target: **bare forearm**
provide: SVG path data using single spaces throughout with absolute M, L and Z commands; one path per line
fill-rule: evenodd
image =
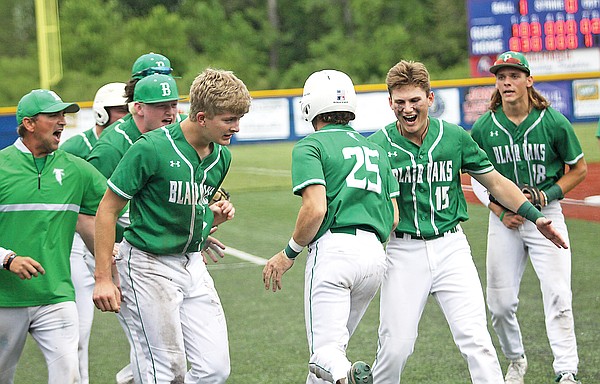
M 523 203 L 527 201 L 526 197 L 521 192 L 517 186 L 511 181 L 500 174 L 496 170 L 483 175 L 473 175 L 503 206 L 515 213 Z M 490 204 L 490 209 L 495 213 L 497 213 L 494 209 L 502 208 L 494 204 Z
M 294 240 L 299 244 L 305 247 L 316 235 L 324 217 L 322 213 L 305 205 L 303 205 L 300 209 L 296 223 L 295 229 L 293 235 Z
M 96 280 L 108 280 L 112 279 L 112 275 L 111 270 L 114 241 L 116 234 L 115 230 L 116 226 L 117 216 L 109 212 L 99 211 L 96 217 L 95 236 L 94 242 L 95 246 L 96 254 L 95 253 L 96 263 L 95 276 Z
M 89 251 L 94 255 L 94 224 L 95 220 L 94 216 L 89 215 L 79 214 L 77 223 L 76 230 L 81 237 Z

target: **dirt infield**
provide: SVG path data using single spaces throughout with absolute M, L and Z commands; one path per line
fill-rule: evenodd
M 589 201 L 583 201 L 587 197 L 600 195 L 600 163 L 592 163 L 588 165 L 588 173 L 584 182 L 579 185 L 566 195 L 562 202 L 563 211 L 566 217 L 570 218 L 574 218 L 592 221 L 600 221 L 600 197 L 596 200 L 595 205 L 591 205 Z M 470 185 L 470 176 L 466 175 L 462 175 L 462 179 L 463 188 L 467 201 L 471 203 L 480 203 L 472 191 Z

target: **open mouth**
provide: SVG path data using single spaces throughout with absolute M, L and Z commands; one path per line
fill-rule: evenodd
M 58 130 L 53 132 L 53 136 L 58 140 L 60 140 L 62 132 L 62 129 Z
M 171 118 L 166 118 L 168 119 L 163 119 L 162 121 L 163 125 L 168 125 L 173 123 L 173 119 Z
M 410 122 L 408 123 L 412 123 L 416 121 L 417 117 L 417 115 L 411 115 L 409 116 L 405 116 L 403 117 L 405 121 Z

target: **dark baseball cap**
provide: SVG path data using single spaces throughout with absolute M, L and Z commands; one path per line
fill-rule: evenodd
M 16 114 L 17 124 L 21 124 L 22 120 L 26 117 L 32 117 L 40 113 L 53 113 L 63 111 L 67 113 L 74 113 L 80 110 L 79 104 L 73 103 L 69 103 L 63 102 L 61 98 L 53 91 L 42 89 L 36 89 L 22 97 L 18 104 Z
M 524 72 L 528 75 L 530 75 L 530 69 L 528 61 L 522 53 L 513 51 L 508 51 L 499 55 L 497 59 L 494 63 L 490 68 L 490 73 L 495 74 L 500 68 L 507 67 L 512 67 L 520 70 Z

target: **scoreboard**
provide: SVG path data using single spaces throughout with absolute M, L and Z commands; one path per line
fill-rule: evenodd
M 501 52 L 512 50 L 528 54 L 543 53 L 556 53 L 588 49 L 595 53 L 600 47 L 600 0 L 467 0 L 469 49 L 472 62 L 485 58 L 486 64 Z M 585 56 L 580 55 L 577 60 L 585 60 Z

